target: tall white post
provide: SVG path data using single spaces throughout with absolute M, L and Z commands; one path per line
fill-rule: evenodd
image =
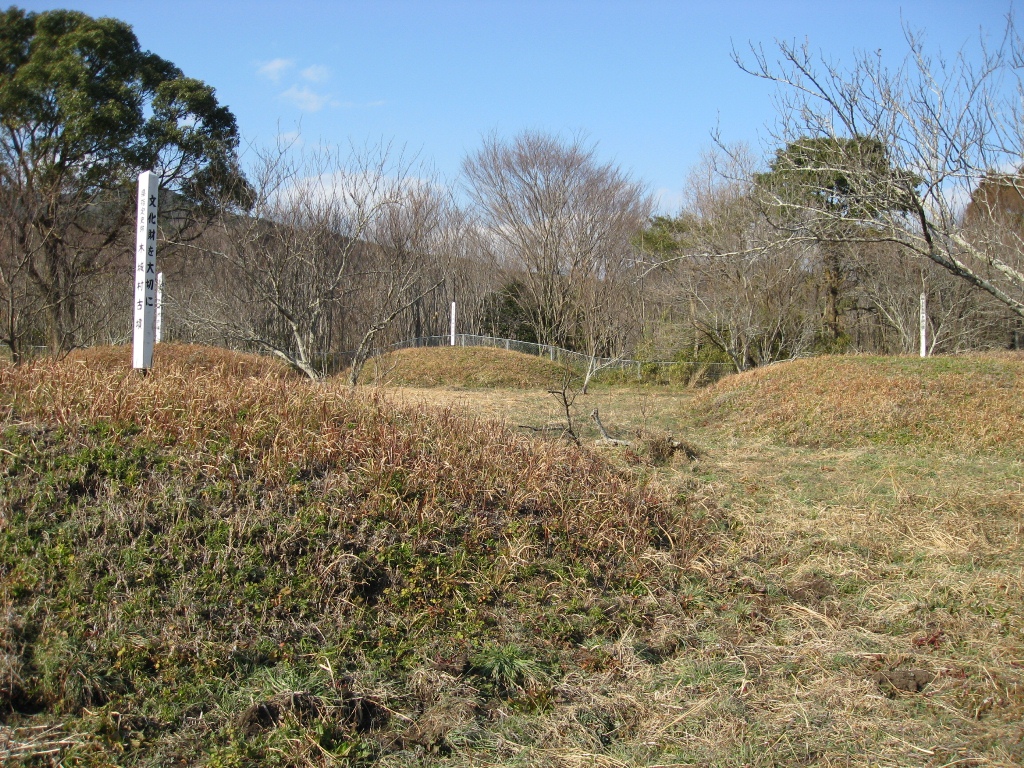
M 451 346 L 455 346 L 456 342 L 455 340 L 456 328 L 456 303 L 454 300 L 451 305 L 450 328 L 450 342 Z
M 928 356 L 927 339 L 927 325 L 926 302 L 926 293 L 922 292 L 920 296 L 920 357 L 924 358 Z
M 135 369 L 147 370 L 152 367 L 153 350 L 155 329 L 156 289 L 156 246 L 159 180 L 153 172 L 144 172 L 139 175 L 137 217 L 137 233 L 134 304 L 133 355 L 133 365 Z
M 158 272 L 157 277 L 156 308 L 155 327 L 155 343 L 160 343 L 162 340 L 162 316 L 163 294 L 163 272 Z

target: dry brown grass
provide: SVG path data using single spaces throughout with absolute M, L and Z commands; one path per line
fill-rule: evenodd
M 512 434 L 493 422 L 541 424 L 557 416 L 557 405 L 544 390 L 381 389 L 353 397 L 341 386 L 221 376 L 214 365 L 196 376 L 172 364 L 146 379 L 81 363 L 77 373 L 41 366 L 16 388 L 0 377 L 0 390 L 23 393 L 12 401 L 19 418 L 42 418 L 43 403 L 68 425 L 127 414 L 125 398 L 148 406 L 141 428 L 177 442 L 180 455 L 202 462 L 212 425 L 234 445 L 263 445 L 250 459 L 267 479 L 291 462 L 345 466 L 351 478 L 403 467 L 412 483 L 408 501 L 381 484 L 369 497 L 396 505 L 392 526 L 408 525 L 424 493 L 430 540 L 442 540 L 452 525 L 440 497 L 492 514 L 510 498 L 520 509 L 577 510 L 576 537 L 555 542 L 531 536 L 532 525 L 508 529 L 496 539 L 487 576 L 508 599 L 491 630 L 525 648 L 558 625 L 609 617 L 614 630 L 574 636 L 561 647 L 557 663 L 519 680 L 520 696 L 484 693 L 478 676 L 425 654 L 399 679 L 363 669 L 356 681 L 394 711 L 392 723 L 404 723 L 402 748 L 347 761 L 355 765 L 538 766 L 950 766 L 1024 765 L 1024 465 L 992 435 L 1019 446 L 1014 402 L 998 392 L 1016 392 L 1019 358 L 997 357 L 944 361 L 833 359 L 787 364 L 721 384 L 707 395 L 667 390 L 601 389 L 576 401 L 582 415 L 598 405 L 607 427 L 617 435 L 663 432 L 698 443 L 703 457 L 658 466 L 633 449 L 601 449 L 605 460 L 561 443 Z M 684 510 L 686 525 L 666 531 L 688 542 L 630 539 L 628 529 L 670 497 Z M 587 583 L 579 567 L 634 574 L 628 594 Z M 515 635 L 513 605 L 529 592 L 548 613 Z M 957 395 L 997 426 L 987 431 L 955 417 Z M 885 681 L 913 671 L 928 681 L 921 691 L 898 690 Z M 343 765 L 306 744 L 292 764 Z M 424 630 L 439 651 L 454 637 L 456 625 Z M 552 570 L 567 546 L 584 553 L 569 570 Z M 287 472 L 271 498 L 294 504 Z M 591 539 L 630 556 L 605 559 Z M 475 600 L 455 611 L 480 616 Z M 317 409 L 346 414 L 342 425 Z M 847 404 L 839 390 L 862 398 Z
M 226 349 L 197 345 L 163 343 L 156 346 L 154 352 L 154 370 L 158 375 L 168 371 L 174 375 L 205 375 L 212 374 L 222 377 L 263 377 L 297 379 L 301 377 L 282 362 L 266 356 L 238 353 Z M 116 346 L 103 346 L 73 351 L 66 360 L 96 371 L 128 371 L 132 364 L 132 347 L 128 345 Z
M 573 712 L 563 712 L 549 749 L 509 750 L 506 764 L 643 766 L 648 765 L 1021 765 L 1024 756 L 1024 468 L 1014 447 L 1020 445 L 1019 356 L 995 355 L 945 361 L 833 359 L 792 363 L 724 382 L 705 394 L 604 389 L 578 401 L 583 413 L 597 405 L 623 433 L 647 426 L 695 440 L 706 450 L 699 462 L 648 468 L 652 485 L 682 494 L 718 526 L 717 547 L 688 570 L 689 587 L 677 594 L 689 611 L 665 613 L 662 643 L 678 649 L 657 667 L 639 663 L 628 639 L 605 649 L 613 675 L 578 682 Z M 505 403 L 515 422 L 537 423 L 551 415 L 543 392 L 515 394 L 402 389 L 398 397 L 457 403 L 460 409 L 498 414 Z M 607 713 L 625 738 L 602 750 L 578 733 L 576 749 L 565 746 L 567 734 L 596 712 Z M 885 682 L 907 672 L 931 681 L 917 692 L 895 689 Z M 609 452 L 628 463 L 628 450 Z
M 829 357 L 791 361 L 726 379 L 700 394 L 693 406 L 699 423 L 727 429 L 737 434 L 759 432 L 792 444 L 818 445 L 867 444 L 871 443 L 928 445 L 957 451 L 1008 450 L 1020 453 L 1024 448 L 1024 355 L 1018 353 L 922 358 Z
M 600 490 L 603 478 L 613 483 L 597 493 L 616 496 L 626 489 L 611 469 L 594 457 L 558 443 L 537 442 L 449 408 L 438 410 L 415 404 L 396 410 L 379 397 L 379 392 L 353 393 L 339 381 L 326 384 L 308 382 L 272 360 L 215 349 L 168 345 L 163 351 L 159 367 L 146 376 L 132 370 L 126 348 L 98 348 L 78 353 L 62 361 L 46 359 L 0 371 L 1 416 L 6 423 L 30 420 L 73 429 L 95 424 L 130 425 L 145 439 L 171 443 L 180 449 L 202 450 L 213 440 L 230 440 L 232 456 L 259 463 L 261 471 L 273 476 L 309 464 L 341 465 L 384 451 L 384 465 L 413 458 L 424 463 L 406 467 L 418 486 L 428 490 L 453 463 L 482 473 L 458 490 L 467 501 L 501 493 L 512 507 L 538 503 L 565 499 L 565 482 L 574 475 L 591 475 L 590 486 Z M 500 470 L 515 468 L 521 473 L 500 480 Z M 434 448 L 427 454 L 416 453 L 420 441 Z M 542 480 L 549 469 L 558 475 Z
M 591 389 L 588 395 L 578 397 L 572 409 L 577 432 L 585 442 L 590 443 L 600 438 L 600 433 L 588 414 L 596 407 L 600 411 L 602 422 L 613 436 L 633 440 L 638 432 L 659 436 L 666 435 L 683 436 L 688 428 L 685 417 L 687 405 L 692 399 L 692 392 L 670 388 L 662 389 L 652 388 L 602 387 Z M 558 398 L 545 389 L 483 389 L 469 390 L 461 388 L 396 386 L 383 388 L 381 393 L 399 403 L 422 404 L 437 407 L 449 407 L 481 418 L 492 419 L 512 428 L 519 428 L 523 425 L 536 428 L 546 425 L 564 425 L 564 409 Z
M 733 579 L 750 580 L 785 598 L 763 614 L 758 631 L 737 632 L 735 652 L 754 673 L 747 701 L 762 729 L 788 748 L 810 749 L 825 764 L 859 763 L 1016 765 L 1024 756 L 1019 724 L 1024 716 L 1024 688 L 1020 669 L 1024 635 L 1019 578 L 1024 566 L 1021 511 L 1024 506 L 1020 462 L 955 456 L 915 448 L 828 450 L 735 444 L 705 464 L 705 472 L 734 523 L 725 541 Z M 877 682 L 876 674 L 918 669 L 935 678 L 922 692 L 893 691 Z
M 0 569 L 0 712 L 19 718 L 18 728 L 60 725 L 69 745 L 51 753 L 20 740 L 0 756 L 63 759 L 101 766 L 107 750 L 122 752 L 126 762 L 152 764 L 210 759 L 215 764 L 265 763 L 329 765 L 357 753 L 361 762 L 414 759 L 417 748 L 489 756 L 491 748 L 450 737 L 451 717 L 434 727 L 438 705 L 469 713 L 466 726 L 490 739 L 492 714 L 508 709 L 536 716 L 555 704 L 559 682 L 589 669 L 579 643 L 612 639 L 627 631 L 647 639 L 681 569 L 702 547 L 700 526 L 683 507 L 659 495 L 633 474 L 571 444 L 538 441 L 450 409 L 387 403 L 374 390 L 353 392 L 341 382 L 311 383 L 254 360 L 187 348 L 167 348 L 157 369 L 144 376 L 129 369 L 122 350 L 94 352 L 0 370 Z
M 365 369 L 365 382 L 398 386 L 524 389 L 542 389 L 561 384 L 565 371 L 564 366 L 542 357 L 500 349 L 477 347 L 437 347 L 400 350 L 373 360 Z

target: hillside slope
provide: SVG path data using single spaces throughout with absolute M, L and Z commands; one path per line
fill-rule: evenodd
M 560 384 L 565 374 L 565 367 L 542 357 L 500 349 L 481 347 L 436 347 L 405 349 L 388 354 L 369 363 L 365 370 L 366 381 L 416 387 L 439 387 L 533 389 L 546 389 Z
M 387 755 L 443 754 L 484 736 L 494 707 L 545 709 L 555 706 L 557 682 L 600 662 L 579 649 L 627 634 L 656 647 L 659 617 L 682 609 L 671 593 L 695 551 L 694 526 L 684 508 L 665 502 L 593 455 L 562 443 L 538 443 L 495 426 L 443 411 L 394 407 L 381 400 L 294 379 L 272 362 L 194 348 L 162 348 L 157 369 L 144 378 L 128 369 L 123 350 L 102 350 L 0 371 L 0 716 L 18 727 L 6 758 L 33 754 L 32 734 L 50 733 L 54 755 L 86 764 L 213 764 L 328 764 L 337 759 L 369 764 Z
M 352 392 L 342 382 L 310 383 L 271 361 L 214 350 L 161 345 L 155 371 L 144 377 L 129 370 L 126 349 L 91 350 L 57 361 L 0 369 L 0 765 L 309 766 L 560 768 L 588 766 L 1021 765 L 1024 761 L 1022 526 L 1024 471 L 1019 455 L 973 437 L 970 451 L 936 453 L 957 433 L 942 398 L 917 401 L 922 423 L 944 425 L 920 445 L 877 415 L 893 403 L 879 393 L 896 381 L 946 395 L 1017 386 L 1014 359 L 899 360 L 825 359 L 765 369 L 704 394 L 620 388 L 580 397 L 623 425 L 629 412 L 659 425 L 663 409 L 678 428 L 692 398 L 706 398 L 690 420 L 708 419 L 701 459 L 656 462 L 629 448 L 580 449 L 558 440 L 538 441 L 468 415 L 481 400 L 532 403 L 529 421 L 541 421 L 544 393 L 480 389 L 419 391 L 449 396 L 449 406 L 393 405 L 379 388 Z M 759 409 L 797 398 L 787 419 L 761 423 Z M 837 390 L 863 392 L 859 411 L 829 400 Z M 803 412 L 834 420 L 826 430 Z
M 908 357 L 830 357 L 796 360 L 730 377 L 701 393 L 691 404 L 692 419 L 698 424 L 741 433 L 765 434 L 792 445 L 914 444 L 958 451 L 994 450 L 1020 452 L 1024 449 L 1024 355 L 1009 353 L 921 359 Z

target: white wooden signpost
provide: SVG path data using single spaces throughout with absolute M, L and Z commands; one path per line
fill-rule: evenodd
M 927 325 L 926 302 L 926 295 L 923 291 L 920 296 L 920 357 L 924 358 L 928 356 L 927 345 Z
M 152 367 L 154 339 L 156 330 L 155 320 L 157 299 L 156 245 L 159 180 L 153 172 L 142 172 L 139 177 L 137 215 L 137 240 L 136 245 L 133 336 L 133 368 L 146 371 Z
M 455 338 L 456 332 L 456 303 L 454 300 L 451 305 L 450 328 L 450 345 L 455 346 L 456 342 Z

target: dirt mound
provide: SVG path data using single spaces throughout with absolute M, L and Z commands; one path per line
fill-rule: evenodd
M 705 536 L 685 505 L 663 498 L 634 475 L 566 442 L 533 440 L 488 421 L 450 410 L 395 405 L 373 393 L 351 392 L 342 380 L 316 383 L 279 376 L 235 376 L 222 371 L 247 359 L 198 350 L 213 370 L 197 373 L 186 349 L 161 361 L 149 376 L 133 375 L 123 349 L 0 369 L 0 719 L 33 715 L 45 727 L 59 721 L 101 765 L 115 751 L 127 763 L 325 765 L 359 755 L 359 765 L 374 765 L 386 753 L 407 751 L 388 765 L 420 763 L 411 753 L 475 747 L 447 734 L 453 722 L 476 731 L 490 727 L 492 706 L 537 708 L 531 701 L 555 702 L 561 676 L 586 672 L 575 662 L 581 642 L 615 643 L 624 635 L 654 645 L 655 619 L 684 612 L 669 606 L 687 563 L 704 547 Z M 0 758 L 37 749 L 20 731 L 16 746 L 7 748 L 0 728 Z
M 541 357 L 500 349 L 477 347 L 438 347 L 400 350 L 372 361 L 366 367 L 365 381 L 400 386 L 486 388 L 542 389 L 560 384 L 566 371 L 564 366 Z
M 238 377 L 269 376 L 298 376 L 287 365 L 270 357 L 243 353 L 221 348 L 199 345 L 167 343 L 162 343 L 154 349 L 154 369 L 172 370 L 177 373 L 189 371 L 221 374 Z M 82 363 L 87 367 L 99 370 L 112 370 L 132 368 L 132 345 L 116 346 L 98 346 L 72 352 L 68 360 Z
M 1024 448 L 1024 354 L 1002 353 L 925 359 L 906 357 L 829 357 L 789 361 L 726 379 L 696 397 L 691 408 L 694 420 L 703 425 L 719 424 L 739 433 L 763 432 L 792 445 L 919 444 L 964 451 L 1003 450 L 1018 452 Z

